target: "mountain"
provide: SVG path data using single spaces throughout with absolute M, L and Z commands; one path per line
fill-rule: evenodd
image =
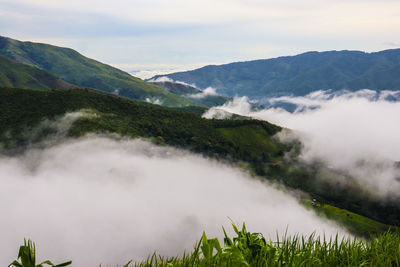
M 138 78 L 134 77 L 129 74 L 118 69 L 86 57 L 71 49 L 45 44 L 29 42 L 23 42 L 0 36 L 0 55 L 4 56 L 17 62 L 27 64 L 49 72 L 59 77 L 63 80 L 73 85 L 98 89 L 104 91 L 121 95 L 130 98 L 160 103 L 167 106 L 184 106 L 191 105 L 187 101 L 171 93 L 156 85 L 147 83 Z M 34 86 L 27 86 L 31 88 Z
M 230 98 L 218 95 L 214 91 L 204 90 L 200 90 L 192 86 L 186 84 L 170 82 L 166 81 L 167 82 L 153 82 L 153 83 L 162 87 L 169 91 L 169 92 L 185 99 L 193 104 L 193 105 L 209 107 L 218 106 L 222 105 L 227 102 L 233 100 Z
M 52 74 L 48 72 L 42 70 L 25 64 L 18 63 L 2 56 L 0 56 L 0 86 L 7 87 L 18 87 L 22 88 L 43 89 L 43 90 L 50 89 L 62 89 L 72 87 L 71 85 Z
M 310 52 L 294 56 L 290 56 L 221 65 L 210 65 L 195 70 L 164 75 L 156 76 L 153 79 L 165 76 L 173 80 L 193 84 L 200 88 L 212 87 L 217 89 L 217 93 L 233 97 L 237 95 L 258 98 L 281 95 L 305 95 L 313 91 L 327 89 L 339 90 L 346 89 L 352 91 L 361 89 L 384 90 L 400 90 L 400 49 L 394 49 L 371 53 L 356 51 L 344 51 Z
M 298 143 L 282 144 L 274 137 L 282 128 L 264 121 L 252 120 L 207 120 L 197 114 L 137 101 L 89 89 L 72 88 L 65 90 L 36 90 L 12 88 L 0 88 L 0 152 L 13 155 L 20 153 L 27 148 L 38 146 L 43 142 L 62 141 L 60 138 L 75 138 L 90 133 L 122 135 L 126 138 L 146 138 L 154 142 L 181 148 L 232 163 L 247 169 L 253 174 L 291 189 L 295 189 L 295 194 L 303 199 L 307 206 L 311 207 L 309 199 L 316 198 L 325 207 L 319 211 L 332 219 L 338 220 L 355 234 L 366 236 L 379 233 L 388 229 L 388 224 L 400 225 L 400 200 L 396 199 L 381 200 L 358 184 L 356 180 L 332 169 L 317 165 L 307 165 L 296 159 L 300 148 Z M 329 179 L 321 179 L 320 173 L 328 175 Z M 79 112 L 72 116 L 64 116 L 68 112 Z M 347 214 L 349 210 L 354 213 L 350 218 Z

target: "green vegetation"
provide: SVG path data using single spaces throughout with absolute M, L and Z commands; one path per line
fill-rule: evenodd
M 78 137 L 90 133 L 114 133 L 131 138 L 142 137 L 152 140 L 157 143 L 187 149 L 197 153 L 227 161 L 247 167 L 251 172 L 264 178 L 307 193 L 312 198 L 317 198 L 320 203 L 344 209 L 382 223 L 392 225 L 400 225 L 400 202 L 396 199 L 388 199 L 384 201 L 359 185 L 355 180 L 322 166 L 305 164 L 297 160 L 299 144 L 282 144 L 272 137 L 282 129 L 265 121 L 249 120 L 209 120 L 203 118 L 193 110 L 187 112 L 131 100 L 89 89 L 78 89 L 41 91 L 28 89 L 0 88 L 0 148 L 6 153 L 20 153 L 27 146 L 44 140 L 58 131 L 49 122 L 63 117 L 65 113 L 85 110 L 85 114 L 75 121 L 68 129 L 66 136 Z M 372 233 L 381 232 L 387 228 L 376 228 L 376 231 L 357 225 L 359 221 L 353 219 L 354 226 L 348 225 L 351 232 L 368 236 Z M 340 212 L 330 217 L 341 221 Z
M 337 236 L 328 240 L 312 235 L 308 237 L 300 236 L 278 238 L 276 242 L 266 240 L 260 233 L 248 233 L 244 224 L 240 231 L 234 224 L 233 227 L 237 236 L 233 238 L 229 238 L 224 230 L 225 236 L 223 248 L 217 238 L 208 239 L 204 233 L 199 244 L 195 246 L 195 248 L 193 252 L 180 258 L 179 257 L 169 258 L 158 258 L 154 255 L 143 262 L 136 263 L 132 266 L 142 267 L 149 266 L 400 266 L 400 235 L 397 233 L 385 233 L 367 242 L 362 240 L 352 239 L 339 239 Z
M 158 100 L 165 106 L 187 106 L 191 104 L 179 96 L 170 93 L 164 89 L 156 85 L 145 82 L 138 78 L 134 77 L 127 73 L 115 68 L 86 57 L 71 49 L 44 44 L 28 42 L 22 42 L 0 36 L 0 55 L 4 56 L 17 62 L 27 64 L 49 72 L 59 77 L 65 81 L 76 86 L 93 88 L 112 93 L 118 93 L 119 95 L 134 99 L 155 101 Z M 28 88 L 44 89 L 35 86 L 35 84 L 29 84 Z M 4 86 L 10 86 L 5 83 Z
M 237 144 L 241 147 L 245 147 L 252 152 L 253 157 L 255 157 L 263 161 L 268 161 L 268 155 L 265 154 L 265 151 L 270 151 L 274 155 L 278 155 L 282 156 L 282 154 L 278 153 L 282 150 L 277 145 L 276 141 L 272 139 L 272 134 L 265 130 L 262 126 L 258 125 L 248 125 L 244 126 L 235 127 L 227 128 L 221 128 L 217 130 L 231 142 Z
M 313 235 L 306 237 L 297 235 L 292 237 L 285 236 L 280 239 L 278 235 L 276 241 L 267 241 L 262 234 L 248 232 L 244 223 L 241 230 L 233 223 L 233 228 L 236 234 L 234 238 L 229 237 L 224 229 L 224 241 L 222 246 L 217 238 L 208 238 L 204 232 L 199 243 L 195 246 L 193 251 L 180 257 L 159 257 L 155 253 L 143 262 L 129 262 L 122 266 L 149 267 L 156 266 L 160 267 L 177 266 L 196 266 L 200 267 L 211 266 L 323 266 L 400 266 L 400 234 L 396 232 L 386 232 L 368 241 L 355 239 L 334 237 L 327 238 Z M 68 262 L 63 264 L 50 266 L 66 266 L 72 262 Z M 34 267 L 36 265 L 9 265 L 18 266 Z M 22 247 L 32 250 L 32 246 L 28 247 Z
M 375 194 L 371 189 L 363 187 L 356 179 L 334 170 L 328 168 L 321 164 L 305 164 L 297 160 L 295 156 L 290 159 L 282 162 L 252 163 L 254 169 L 258 174 L 263 176 L 270 180 L 279 182 L 290 188 L 298 189 L 309 194 L 310 198 L 316 198 L 319 203 L 330 205 L 356 213 L 385 224 L 400 226 L 400 199 L 395 197 L 383 199 Z M 355 234 L 359 233 L 356 230 Z
M 312 200 L 304 199 L 300 202 L 307 207 L 313 209 L 316 213 L 324 216 L 329 219 L 335 220 L 335 221 L 346 228 L 351 232 L 359 236 L 363 236 L 367 238 L 378 235 L 384 232 L 389 231 L 399 231 L 398 227 L 386 225 L 355 213 L 351 212 L 347 210 L 338 208 L 328 204 L 312 203 Z
M 22 262 L 19 262 L 16 260 L 12 262 L 9 266 L 14 267 L 42 267 L 45 265 L 47 265 L 55 267 L 61 267 L 70 265 L 73 261 L 70 261 L 55 265 L 51 261 L 47 260 L 42 262 L 42 263 L 36 265 L 36 250 L 35 243 L 34 243 L 30 240 L 26 241 L 25 239 L 24 241 L 24 245 L 20 246 L 19 252 L 18 254 L 18 258 Z
M 65 82 L 52 74 L 37 68 L 24 64 L 18 63 L 2 56 L 0 56 L 0 86 L 13 87 L 24 88 L 41 89 L 45 90 L 52 89 L 60 89 L 72 87 L 73 86 Z
M 400 266 L 400 235 L 397 233 L 385 233 L 368 241 L 353 239 L 339 239 L 337 236 L 328 240 L 312 235 L 307 238 L 303 236 L 286 237 L 275 242 L 266 240 L 260 233 L 248 233 L 244 224 L 240 231 L 234 224 L 233 226 L 237 236 L 233 238 L 229 238 L 225 231 L 224 246 L 222 247 L 216 238 L 208 239 L 204 232 L 200 243 L 196 246 L 193 252 L 180 258 L 179 257 L 169 258 L 158 258 L 154 255 L 143 262 L 137 263 L 133 266 L 142 267 L 149 266 Z
M 164 76 L 191 84 L 195 84 L 200 88 L 205 88 L 211 86 L 217 89 L 220 94 L 228 96 L 247 96 L 252 98 L 272 96 L 285 94 L 302 95 L 318 90 L 324 89 L 343 90 L 341 89 L 356 90 L 368 88 L 374 90 L 400 90 L 400 77 L 399 73 L 400 67 L 400 48 L 373 53 L 367 53 L 356 51 L 344 51 L 310 52 L 295 56 L 281 57 L 271 59 L 232 63 L 218 66 L 212 65 L 190 71 L 174 73 Z

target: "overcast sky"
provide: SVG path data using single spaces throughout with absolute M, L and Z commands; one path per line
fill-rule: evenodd
M 18 39 L 44 42 L 74 48 L 85 55 L 128 71 L 135 70 L 150 71 L 184 69 L 188 69 L 212 63 L 224 63 L 296 54 L 307 51 L 340 50 L 344 49 L 370 51 L 376 51 L 400 47 L 400 1 L 396 0 L 222 0 L 46 0 L 0 0 L 0 35 Z

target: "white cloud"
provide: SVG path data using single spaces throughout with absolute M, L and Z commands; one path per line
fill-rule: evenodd
M 96 14 L 118 17 L 128 21 L 152 23 L 191 24 L 214 25 L 218 23 L 245 22 L 280 22 L 283 29 L 296 33 L 299 28 L 308 30 L 304 34 L 316 31 L 321 34 L 343 33 L 347 34 L 356 31 L 366 33 L 370 30 L 389 30 L 393 32 L 400 23 L 397 18 L 400 3 L 396 1 L 328 1 L 304 0 L 296 2 L 290 1 L 272 1 L 206 0 L 172 0 L 167 2 L 162 0 L 140 0 L 130 1 L 118 0 L 111 2 L 103 0 L 72 1 L 22 0 L 15 0 L 14 3 L 43 7 L 66 12 L 90 12 Z
M 377 93 L 370 90 L 363 90 L 356 92 L 343 92 L 339 94 L 332 94 L 321 91 L 316 92 L 304 97 L 283 97 L 271 99 L 271 101 L 282 101 L 299 105 L 298 111 L 292 113 L 280 108 L 270 108 L 255 112 L 250 110 L 250 106 L 244 98 L 236 99 L 232 102 L 216 108 L 230 112 L 265 120 L 294 130 L 305 145 L 302 158 L 309 161 L 316 159 L 323 160 L 330 166 L 348 171 L 355 176 L 364 184 L 369 186 L 381 194 L 392 194 L 399 195 L 400 189 L 400 171 L 393 167 L 393 161 L 400 161 L 400 129 L 398 121 L 398 114 L 400 114 L 400 103 L 386 100 L 390 96 L 400 101 L 400 92 L 387 92 Z M 212 111 L 208 111 L 204 116 L 210 117 Z
M 283 235 L 287 226 L 290 234 L 297 233 L 309 234 L 313 232 L 335 234 L 338 228 L 320 219 L 311 211 L 305 209 L 291 196 L 275 189 L 270 185 L 251 178 L 238 169 L 182 151 L 166 147 L 159 147 L 143 141 L 113 140 L 108 138 L 91 136 L 83 139 L 65 142 L 42 149 L 32 149 L 18 157 L 0 157 L 0 209 L 3 218 L 0 222 L 0 249 L 2 253 L 0 264 L 4 267 L 16 258 L 19 246 L 26 236 L 37 242 L 37 253 L 41 259 L 49 258 L 56 262 L 71 259 L 74 266 L 90 266 L 123 264 L 132 258 L 140 260 L 157 250 L 160 254 L 173 256 L 182 254 L 184 249 L 189 252 L 204 230 L 211 236 L 221 236 L 221 225 L 230 228 L 227 216 L 239 223 L 245 221 L 250 231 L 257 231 L 274 238 L 277 230 Z
M 114 64 L 113 66 L 124 70 L 135 76 L 144 80 L 149 79 L 157 75 L 163 75 L 183 71 L 191 70 L 195 69 L 211 64 L 218 64 L 216 63 L 206 62 L 208 63 L 186 64 L 132 64 L 126 63 L 128 64 Z
M 218 96 L 218 95 L 215 88 L 209 87 L 196 94 L 188 95 L 188 96 L 192 98 L 199 99 L 204 98 L 210 96 Z
M 133 71 L 129 72 L 134 76 L 143 79 L 143 80 L 151 78 L 157 75 L 167 74 L 171 72 L 168 71 L 168 72 L 157 70 L 140 70 L 138 71 Z
M 233 115 L 233 113 L 231 113 L 222 109 L 216 108 L 210 108 L 204 113 L 202 117 L 209 119 L 230 119 Z
M 166 76 L 160 76 L 162 77 L 153 78 L 148 81 L 151 82 L 156 82 L 163 83 L 167 82 L 179 84 L 192 87 L 197 88 L 195 84 L 190 84 L 182 81 L 174 80 Z M 209 87 L 204 90 L 204 94 L 203 92 L 198 94 L 190 95 L 190 97 L 199 98 L 203 97 L 206 95 L 217 95 L 214 88 Z M 205 95 L 203 96 L 197 96 L 199 95 Z
M 228 118 L 233 114 L 231 113 L 243 115 L 252 113 L 251 105 L 248 98 L 246 97 L 236 97 L 231 101 L 227 102 L 221 106 L 211 108 L 206 111 L 203 115 L 204 118 L 208 118 L 209 119 L 213 118 L 220 119 Z
M 146 98 L 145 101 L 149 103 L 157 105 L 161 105 L 162 103 L 162 101 L 160 99 L 156 98 Z

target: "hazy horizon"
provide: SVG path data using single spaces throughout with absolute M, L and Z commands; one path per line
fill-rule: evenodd
M 400 22 L 398 18 L 399 2 L 390 0 L 381 1 L 375 0 L 328 1 L 302 0 L 295 3 L 288 1 L 261 1 L 257 0 L 245 1 L 238 0 L 202 1 L 193 0 L 187 1 L 176 0 L 165 2 L 158 0 L 137 0 L 128 2 L 121 0 L 111 2 L 103 1 L 63 1 L 52 2 L 41 0 L 0 0 L 0 33 L 11 38 L 48 43 L 72 48 L 87 56 L 130 72 L 135 71 L 143 71 L 138 75 L 144 77 L 150 72 L 161 74 L 178 70 L 186 70 L 210 64 L 219 64 L 292 55 L 310 51 L 344 50 L 377 51 L 400 47 L 400 38 L 393 34 L 400 26 Z

